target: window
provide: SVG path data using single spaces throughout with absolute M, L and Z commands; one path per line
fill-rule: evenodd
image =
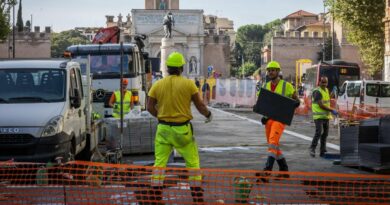
M 65 91 L 66 85 L 65 74 L 65 70 L 55 69 L 8 69 L 4 70 L 0 70 L 0 94 L 1 98 L 12 103 L 31 103 L 54 102 L 59 102 L 65 100 Z
M 70 96 L 74 96 L 74 90 L 78 88 L 77 81 L 77 79 L 76 74 L 74 69 L 71 69 L 70 72 L 70 89 L 71 87 L 70 91 L 70 93 L 71 91 Z
M 360 97 L 360 95 L 361 83 L 350 83 L 349 85 L 348 83 L 347 90 L 347 96 L 350 97 Z
M 344 83 L 340 89 L 339 94 L 339 96 L 345 95 L 344 94 L 346 90 L 346 83 Z
M 367 84 L 366 89 L 366 95 L 369 96 L 373 97 L 377 97 L 379 96 L 379 92 L 380 86 L 379 84 Z
M 382 84 L 381 87 L 381 95 L 379 96 L 384 97 L 390 97 L 390 84 Z

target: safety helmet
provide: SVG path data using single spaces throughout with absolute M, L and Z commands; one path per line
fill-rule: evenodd
M 280 64 L 276 61 L 270 61 L 267 65 L 267 70 L 272 69 L 277 69 L 281 70 Z
M 167 59 L 166 64 L 169 67 L 174 67 L 178 68 L 181 67 L 186 64 L 184 57 L 181 53 L 177 52 L 174 52 L 170 54 Z
M 122 81 L 122 85 L 128 85 L 128 79 L 123 79 Z

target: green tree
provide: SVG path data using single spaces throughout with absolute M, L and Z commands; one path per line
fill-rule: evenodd
M 382 69 L 384 64 L 383 60 L 384 52 L 384 25 L 382 21 L 385 16 L 385 1 L 381 0 L 376 1 L 358 0 L 327 0 L 326 4 L 330 7 L 330 12 L 334 15 L 335 19 L 341 22 L 348 29 L 348 41 L 357 46 L 358 46 L 364 63 L 368 66 L 368 74 L 373 75 L 378 74 Z
M 264 35 L 266 31 L 264 30 L 262 25 L 254 24 L 250 24 L 252 25 L 245 25 L 240 27 L 237 32 L 236 41 L 240 46 L 242 49 L 241 57 L 243 57 L 242 61 L 246 62 L 247 61 L 255 63 L 256 67 L 261 65 L 261 55 L 262 43 Z
M 62 57 L 63 53 L 66 49 L 68 46 L 80 44 L 87 44 L 89 43 L 88 39 L 84 36 L 78 31 L 74 30 L 67 30 L 69 31 L 65 31 L 58 33 L 53 33 L 51 39 L 51 56 L 54 57 Z
M 264 29 L 266 30 L 266 33 L 263 38 L 263 44 L 264 46 L 269 45 L 271 44 L 271 40 L 275 32 L 279 32 L 283 30 L 282 27 L 282 21 L 279 19 L 277 19 L 264 25 Z
M 23 30 L 24 26 L 22 15 L 22 0 L 20 0 L 19 5 L 17 16 L 17 20 L 16 25 L 18 32 L 22 32 L 24 29 Z
M 247 77 L 253 75 L 253 74 L 257 69 L 258 67 L 254 64 L 256 63 L 251 62 L 247 62 L 245 63 L 239 68 L 239 72 L 242 77 Z
M 0 40 L 2 40 L 6 39 L 8 35 L 11 30 L 10 19 L 10 10 L 12 7 L 12 6 L 17 4 L 17 1 L 15 0 L 0 0 Z
M 31 31 L 31 24 L 30 20 L 27 20 L 25 24 L 25 27 L 29 30 L 27 31 Z
M 329 61 L 332 60 L 332 38 L 328 37 L 325 42 L 325 46 L 323 47 L 322 47 L 321 51 L 317 53 L 317 60 L 319 61 L 323 61 L 323 53 L 325 48 L 325 61 Z M 333 54 L 335 59 L 341 58 L 340 57 L 340 53 L 338 47 L 333 47 L 334 51 Z

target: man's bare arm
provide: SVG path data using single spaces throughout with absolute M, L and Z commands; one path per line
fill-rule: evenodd
M 157 117 L 158 112 L 156 108 L 157 102 L 157 100 L 151 97 L 148 98 L 147 109 L 151 115 L 152 114 L 155 117 Z
M 324 110 L 329 111 L 330 112 L 334 110 L 329 107 L 323 104 L 322 100 L 320 100 L 319 99 L 318 104 L 320 107 L 321 108 Z
M 197 94 L 192 95 L 192 100 L 194 103 L 197 109 L 203 116 L 208 117 L 210 113 L 210 112 L 207 107 L 202 101 L 201 97 L 200 97 L 199 93 L 195 93 Z

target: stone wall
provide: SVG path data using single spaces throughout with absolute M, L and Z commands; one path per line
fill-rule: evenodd
M 317 53 L 321 51 L 323 40 L 322 38 L 296 38 L 278 37 L 274 37 L 273 42 L 272 51 L 273 59 L 279 62 L 281 66 L 284 79 L 289 80 L 295 80 L 296 61 L 300 59 L 310 59 L 315 65 L 317 62 L 318 55 Z
M 221 35 L 219 36 L 209 36 L 205 37 L 204 56 L 204 65 L 202 69 L 203 73 L 207 76 L 207 69 L 209 65 L 212 65 L 215 71 L 222 74 L 222 78 L 230 77 L 230 40 L 229 36 L 225 35 Z
M 15 36 L 15 58 L 51 58 L 51 44 L 50 39 L 51 35 L 50 31 L 50 27 L 46 27 L 44 32 L 40 32 L 40 28 L 35 26 L 34 32 L 17 32 Z M 8 48 L 13 44 L 12 34 L 11 32 L 9 39 L 3 40 L 5 41 L 0 41 L 0 59 L 5 59 L 12 58 L 13 54 L 12 50 Z

